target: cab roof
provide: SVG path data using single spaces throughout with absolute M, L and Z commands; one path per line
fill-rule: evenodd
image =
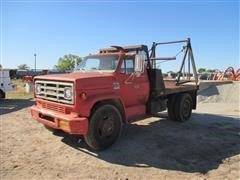
M 127 53 L 128 52 L 133 51 L 137 51 L 146 50 L 147 48 L 147 46 L 145 45 L 133 45 L 131 46 L 122 46 L 124 47 L 118 46 L 112 46 L 112 48 L 104 48 L 99 50 L 100 55 L 101 54 L 110 53 L 114 53 L 122 51 Z
M 86 57 L 97 57 L 112 56 L 119 56 L 124 54 L 126 56 L 133 56 L 137 54 L 135 53 L 122 52 L 116 51 L 118 52 L 108 52 L 104 53 L 92 54 L 87 55 Z

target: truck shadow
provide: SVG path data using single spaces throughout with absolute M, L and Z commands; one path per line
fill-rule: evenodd
M 12 112 L 17 111 L 30 106 L 34 104 L 34 101 L 31 99 L 1 99 L 0 102 L 0 115 L 2 115 L 7 114 Z
M 218 168 L 224 159 L 240 154 L 240 120 L 236 117 L 228 117 L 219 115 L 205 114 L 194 114 L 191 121 L 184 123 L 173 122 L 162 118 L 158 121 L 152 121 L 148 124 L 130 124 L 123 128 L 122 136 L 121 137 L 116 144 L 102 152 L 94 152 L 88 149 L 84 142 L 77 143 L 77 141 L 72 141 L 69 135 L 62 133 L 63 138 L 62 141 L 70 146 L 95 157 L 110 163 L 127 166 L 136 167 L 153 167 L 168 170 L 174 170 L 194 173 L 192 172 L 206 173 L 211 170 Z

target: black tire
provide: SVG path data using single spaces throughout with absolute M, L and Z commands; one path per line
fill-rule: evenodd
M 177 96 L 173 95 L 171 96 L 170 96 L 168 100 L 168 105 L 167 103 L 168 107 L 167 106 L 168 110 L 168 118 L 169 120 L 178 121 L 176 120 L 175 111 L 175 105 L 176 101 L 175 103 L 176 99 L 176 97 Z
M 117 140 L 121 133 L 122 123 L 122 118 L 121 114 L 118 109 L 114 106 L 109 104 L 103 104 L 95 108 L 90 118 L 88 133 L 84 136 L 84 139 L 88 146 L 94 150 L 98 151 L 106 148 L 110 146 Z
M 2 90 L 0 88 L 0 99 L 5 99 L 6 97 L 6 93 Z
M 182 122 L 188 121 L 190 119 L 192 112 L 193 107 L 193 103 L 192 96 L 188 93 L 183 93 L 185 94 L 181 94 L 177 99 L 177 101 L 175 105 L 175 112 L 176 120 Z

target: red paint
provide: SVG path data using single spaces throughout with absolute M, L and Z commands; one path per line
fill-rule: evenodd
M 146 115 L 146 105 L 149 95 L 149 83 L 147 71 L 146 69 L 140 77 L 130 74 L 121 73 L 120 68 L 125 56 L 123 52 L 113 54 L 119 55 L 119 62 L 116 71 L 112 73 L 100 72 L 77 72 L 68 74 L 36 76 L 33 80 L 46 80 L 57 81 L 74 82 L 74 95 L 75 93 L 74 105 L 67 105 L 36 98 L 36 105 L 32 106 L 31 109 L 33 119 L 51 127 L 59 129 L 59 119 L 60 119 L 70 122 L 70 130 L 63 130 L 72 134 L 86 134 L 88 127 L 88 119 L 90 116 L 93 106 L 98 102 L 106 100 L 114 100 L 120 102 L 122 105 L 126 121 L 130 122 L 138 117 Z M 54 118 L 54 122 L 42 119 L 38 114 L 48 115 Z M 81 93 L 86 93 L 86 99 L 81 98 Z M 129 57 L 134 58 L 134 54 Z M 43 108 L 42 103 L 45 103 Z M 50 109 L 45 108 L 50 106 Z M 101 54 L 99 55 L 103 56 L 105 55 Z

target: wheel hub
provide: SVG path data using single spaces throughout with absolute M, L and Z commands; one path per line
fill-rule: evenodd
M 103 125 L 102 129 L 104 134 L 107 136 L 111 135 L 113 131 L 114 127 L 113 121 L 109 120 L 107 120 Z
M 189 101 L 185 101 L 183 105 L 183 115 L 184 117 L 188 117 L 191 111 L 191 106 Z

